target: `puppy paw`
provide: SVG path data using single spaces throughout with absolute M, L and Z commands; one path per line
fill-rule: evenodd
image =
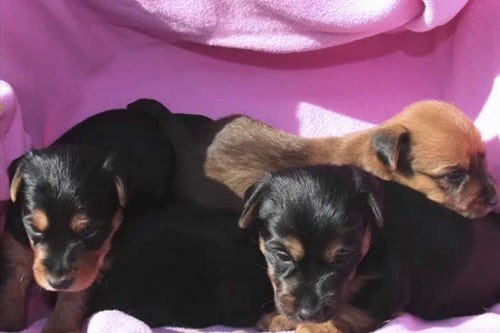
M 332 322 L 328 322 L 317 324 L 300 324 L 297 326 L 296 333 L 349 333 L 340 330 L 334 326 Z
M 262 331 L 276 332 L 294 330 L 297 325 L 289 320 L 284 316 L 276 312 L 272 312 L 264 315 L 259 320 L 256 325 L 257 330 Z

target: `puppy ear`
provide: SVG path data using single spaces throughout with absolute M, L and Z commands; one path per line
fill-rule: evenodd
M 365 195 L 369 207 L 375 219 L 376 226 L 380 228 L 384 227 L 383 208 L 382 210 L 383 205 L 382 201 L 383 197 L 382 185 L 379 179 L 369 173 L 357 168 L 353 168 L 353 175 L 354 181 L 357 190 Z
M 266 181 L 267 177 L 264 177 L 254 184 L 249 187 L 245 192 L 244 198 L 245 202 L 238 224 L 239 224 L 239 227 L 244 229 L 249 227 L 251 223 L 255 220 L 259 208 L 263 193 L 267 190 L 268 186 Z
M 12 168 L 13 172 L 12 173 L 14 174 L 11 174 L 11 169 L 9 166 L 9 170 L 10 186 L 10 198 L 12 202 L 16 202 L 17 197 L 22 183 L 23 171 L 24 173 L 21 163 L 19 163 L 17 167 Z
M 127 201 L 128 194 L 126 184 L 124 180 L 124 174 L 122 170 L 118 165 L 119 164 L 117 154 L 112 154 L 107 157 L 103 164 L 103 169 L 108 171 L 114 174 L 114 180 L 120 207 L 125 208 Z
M 372 146 L 375 151 L 378 158 L 382 163 L 392 171 L 395 171 L 398 167 L 402 151 L 407 151 L 409 147 L 409 131 L 404 127 L 400 125 L 394 125 L 392 126 L 382 127 L 375 132 L 371 139 Z
M 163 104 L 156 100 L 152 99 L 143 98 L 135 101 L 127 105 L 127 109 L 132 110 L 140 110 L 148 112 L 150 111 L 154 113 L 159 111 L 160 112 L 166 112 L 170 115 L 171 113 Z
M 8 174 L 10 182 L 10 198 L 12 202 L 16 202 L 20 188 L 21 188 L 25 166 L 25 160 L 31 158 L 33 155 L 33 151 L 30 151 L 22 156 L 12 161 L 8 167 Z

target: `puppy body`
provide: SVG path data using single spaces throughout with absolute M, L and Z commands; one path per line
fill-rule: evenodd
M 142 204 L 149 205 L 156 202 L 163 203 L 170 195 L 169 190 L 172 186 L 170 182 L 172 178 L 173 150 L 164 130 L 171 117 L 170 111 L 157 101 L 146 99 L 140 99 L 128 105 L 126 109 L 109 110 L 90 117 L 75 125 L 53 142 L 51 146 L 65 145 L 70 144 L 92 146 L 110 154 L 115 154 L 120 157 L 122 164 L 126 164 L 129 179 L 128 183 L 133 187 L 130 191 L 134 197 L 132 201 L 134 205 Z
M 233 116 L 193 126 L 173 121 L 169 133 L 177 156 L 176 163 L 177 174 L 175 184 L 176 196 L 182 200 L 192 201 L 203 207 L 225 210 L 241 210 L 243 196 L 246 189 L 267 172 L 277 171 L 283 168 L 319 164 L 352 164 L 372 173 L 383 179 L 396 181 L 423 193 L 430 199 L 441 203 L 465 216 L 483 216 L 496 204 L 496 191 L 491 176 L 487 173 L 484 158 L 485 149 L 477 129 L 459 110 L 448 104 L 436 101 L 424 101 L 410 106 L 402 112 L 378 127 L 340 137 L 314 138 L 301 138 L 273 128 L 256 120 L 243 116 Z
M 213 325 L 249 326 L 254 324 L 265 309 L 265 305 L 272 305 L 272 289 L 266 274 L 264 258 L 258 249 L 255 233 L 244 232 L 237 227 L 238 214 L 215 214 L 185 206 L 170 206 L 165 209 L 148 213 L 131 221 L 125 221 L 126 225 L 115 236 L 113 248 L 110 253 L 111 263 L 100 279 L 91 289 L 92 296 L 89 300 L 89 313 L 107 309 L 117 309 L 128 313 L 142 320 L 152 327 L 163 326 L 204 327 Z
M 302 332 L 369 332 L 404 310 L 427 319 L 437 319 L 451 316 L 479 313 L 499 300 L 498 284 L 491 283 L 489 291 L 473 295 L 464 292 L 459 296 L 448 294 L 450 282 L 458 280 L 464 273 L 473 253 L 486 247 L 474 246 L 473 223 L 454 212 L 426 198 L 422 194 L 396 183 L 382 181 L 383 201 L 375 178 L 353 167 L 317 166 L 282 171 L 266 176 L 249 189 L 240 224 L 245 227 L 255 220 L 261 236 L 261 248 L 266 258 L 270 279 L 274 287 L 276 307 L 281 315 L 268 317 L 259 323 L 259 328 L 272 331 L 295 328 Z M 475 278 L 481 279 L 482 273 L 476 272 Z M 453 305 L 451 300 L 462 302 Z

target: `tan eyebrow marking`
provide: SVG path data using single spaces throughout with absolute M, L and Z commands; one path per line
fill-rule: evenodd
M 340 238 L 336 238 L 336 239 L 331 240 L 326 247 L 323 253 L 324 260 L 329 263 L 332 263 L 334 260 L 339 251 L 341 251 L 343 247 L 343 243 L 341 239 Z
M 295 261 L 299 261 L 304 255 L 305 254 L 304 249 L 300 240 L 295 237 L 291 236 L 287 236 L 289 237 L 284 238 L 282 242 L 283 244 L 287 249 L 290 255 L 293 259 Z
M 89 223 L 87 218 L 85 215 L 78 213 L 71 218 L 70 225 L 71 229 L 78 233 L 83 231 L 88 224 Z
M 37 229 L 33 231 L 38 231 L 42 232 L 46 230 L 48 227 L 48 219 L 45 211 L 40 209 L 35 209 L 33 213 L 32 213 L 30 217 L 32 225 Z

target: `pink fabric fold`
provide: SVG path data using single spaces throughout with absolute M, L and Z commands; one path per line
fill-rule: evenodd
M 217 46 L 272 52 L 294 52 L 318 49 L 337 45 L 395 30 L 426 31 L 446 23 L 454 17 L 466 4 L 467 0 L 444 1 L 428 0 L 378 0 L 374 1 L 356 0 L 319 0 L 311 1 L 293 0 L 284 2 L 272 0 L 215 0 L 156 1 L 140 0 L 116 1 L 104 1 L 94 0 L 88 2 L 88 6 L 107 15 L 115 25 L 132 26 L 140 31 L 162 39 L 173 40 L 182 39 Z

